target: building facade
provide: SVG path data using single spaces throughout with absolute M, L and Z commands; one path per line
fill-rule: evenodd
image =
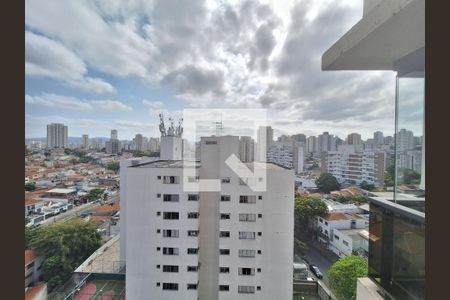
M 47 147 L 52 148 L 64 148 L 68 147 L 68 127 L 63 124 L 56 123 L 52 123 L 47 125 Z
M 248 163 L 244 166 L 265 169 L 266 178 L 239 178 L 224 161 L 233 154 L 239 156 L 239 138 L 232 136 L 202 138 L 200 144 L 201 162 L 165 159 L 131 166 L 126 169 L 125 192 L 126 209 L 121 217 L 121 222 L 125 222 L 126 272 L 127 279 L 126 283 L 127 299 L 147 299 L 147 295 L 152 295 L 154 299 L 245 299 L 252 295 L 260 299 L 291 299 L 293 290 L 293 229 L 294 171 L 268 163 Z M 207 179 L 219 179 L 220 191 L 210 192 L 184 189 L 186 182 L 196 182 Z M 267 187 L 265 192 L 254 192 L 250 187 L 253 180 L 266 180 Z M 188 168 L 193 176 L 183 177 L 183 168 Z

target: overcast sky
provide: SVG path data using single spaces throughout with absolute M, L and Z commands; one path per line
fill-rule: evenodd
M 268 122 L 275 130 L 275 135 L 302 133 L 313 136 L 327 130 L 344 138 L 349 132 L 360 132 L 364 138 L 372 137 L 373 132 L 380 130 L 391 136 L 394 130 L 394 106 L 395 72 L 321 71 L 321 55 L 362 17 L 362 0 L 251 1 L 175 1 L 171 0 L 141 1 L 100 0 L 96 1 L 26 0 L 25 60 L 26 86 L 26 137 L 43 137 L 47 134 L 45 125 L 51 122 L 61 122 L 69 126 L 69 136 L 109 136 L 110 129 L 118 129 L 120 139 L 131 139 L 137 132 L 147 136 L 158 136 L 158 113 L 179 115 L 185 108 L 213 108 L 268 109 Z

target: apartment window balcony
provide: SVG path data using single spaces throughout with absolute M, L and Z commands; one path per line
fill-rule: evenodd
M 163 265 L 163 269 L 162 270 L 163 272 L 178 273 L 179 271 L 179 267 L 175 265 Z
M 238 293 L 251 294 L 255 293 L 255 286 L 243 286 L 239 285 L 238 288 Z
M 177 212 L 163 212 L 163 219 L 170 220 L 178 220 L 179 218 L 179 213 Z
M 167 247 L 163 247 L 163 255 L 179 255 L 179 249 L 177 248 Z
M 188 212 L 187 214 L 187 218 L 190 219 L 198 219 L 199 215 L 199 213 L 197 212 Z
M 225 177 L 221 179 L 221 183 L 227 184 L 231 183 L 231 178 L 229 177 Z
M 178 184 L 179 182 L 179 176 L 163 176 L 163 183 L 166 184 Z
M 229 195 L 222 195 L 221 197 L 221 201 L 223 202 L 227 202 L 231 201 L 231 196 Z
M 242 222 L 255 222 L 256 220 L 256 214 L 239 214 L 239 221 Z
M 163 237 L 167 237 L 178 238 L 179 236 L 179 230 L 163 230 Z
M 239 235 L 239 239 L 247 239 L 254 240 L 256 237 L 256 233 L 254 232 L 241 232 L 240 230 Z
M 188 176 L 187 181 L 190 183 L 194 183 L 199 181 L 199 176 Z
M 166 202 L 179 202 L 179 195 L 177 194 L 164 194 L 163 197 L 163 201 Z
M 187 272 L 198 272 L 198 266 L 187 266 Z
M 230 255 L 230 249 L 219 249 L 219 254 L 222 255 Z
M 228 273 L 230 272 L 230 268 L 228 267 L 220 267 L 219 269 L 219 273 Z
M 197 237 L 199 233 L 199 231 L 197 230 L 188 230 L 187 233 L 188 236 L 193 237 Z
M 187 254 L 198 254 L 198 248 L 187 248 Z
M 197 194 L 188 194 L 188 201 L 198 201 L 199 195 Z
M 229 285 L 219 285 L 219 291 L 229 291 Z
M 223 220 L 230 219 L 230 213 L 221 213 L 220 215 L 220 219 Z
M 239 203 L 252 204 L 256 203 L 256 196 L 252 195 L 241 195 L 239 201 Z
M 229 238 L 230 236 L 230 231 L 220 231 L 219 236 L 221 238 Z
M 249 276 L 254 276 L 255 274 L 255 269 L 253 268 L 239 268 L 238 271 L 238 275 Z
M 162 288 L 164 290 L 178 290 L 178 284 L 176 283 L 163 283 Z
M 197 290 L 197 284 L 187 284 L 187 290 Z

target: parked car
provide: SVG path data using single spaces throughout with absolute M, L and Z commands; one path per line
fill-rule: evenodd
M 314 274 L 317 278 L 321 279 L 323 278 L 323 274 L 321 272 L 318 267 L 312 264 L 310 265 L 310 269 Z

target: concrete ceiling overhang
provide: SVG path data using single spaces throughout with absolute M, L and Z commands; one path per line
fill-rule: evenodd
M 322 70 L 392 70 L 397 71 L 398 61 L 412 53 L 423 53 L 423 55 L 415 55 L 415 57 L 424 61 L 417 64 L 424 66 L 425 26 L 425 0 L 384 0 L 370 11 L 329 49 L 322 55 Z

